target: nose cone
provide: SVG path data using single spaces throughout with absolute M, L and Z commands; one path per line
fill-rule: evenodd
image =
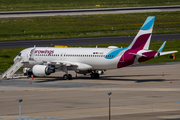
M 17 56 L 16 56 L 13 61 L 14 61 L 14 64 L 16 62 L 17 58 Z

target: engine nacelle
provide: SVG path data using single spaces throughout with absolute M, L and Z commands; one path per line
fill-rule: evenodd
M 35 76 L 43 76 L 50 75 L 50 74 L 55 72 L 55 69 L 49 66 L 41 65 L 35 65 L 34 67 L 33 65 L 32 71 Z

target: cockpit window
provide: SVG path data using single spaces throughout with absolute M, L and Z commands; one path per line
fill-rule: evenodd
M 21 56 L 21 53 L 19 53 L 18 56 Z

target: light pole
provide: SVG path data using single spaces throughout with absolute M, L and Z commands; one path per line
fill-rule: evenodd
M 21 102 L 24 100 L 22 99 L 17 99 L 16 101 L 20 102 L 19 103 L 19 118 L 20 116 L 19 120 L 21 120 Z
M 110 92 L 106 93 L 109 95 L 109 120 L 111 120 L 111 108 L 110 110 L 111 104 L 111 97 L 112 93 Z

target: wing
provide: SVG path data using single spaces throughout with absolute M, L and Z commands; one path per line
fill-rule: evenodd
M 77 70 L 87 70 L 92 69 L 92 66 L 88 65 L 89 64 L 75 62 L 65 61 L 54 61 L 48 62 L 50 61 L 43 61 L 44 63 L 49 65 L 53 65 L 57 68 L 61 67 L 62 66 L 67 66 L 68 67 L 73 66 L 77 67 Z

